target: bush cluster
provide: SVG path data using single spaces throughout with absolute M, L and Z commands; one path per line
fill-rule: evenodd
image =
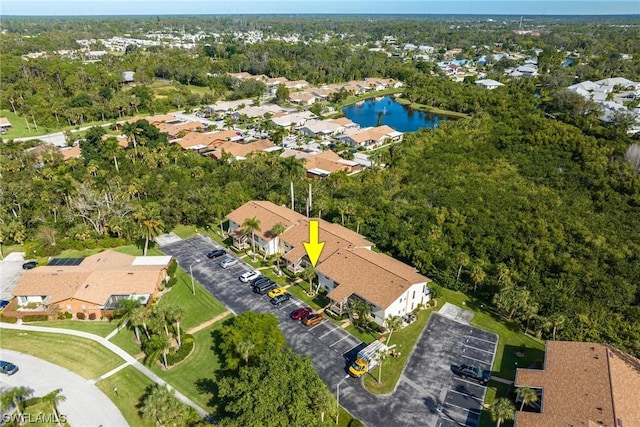
M 0 322 L 7 323 L 13 323 L 13 324 L 17 322 L 17 317 L 5 316 L 4 314 L 0 314 Z
M 79 312 L 76 314 L 76 318 L 79 320 L 85 320 L 86 318 L 86 314 L 83 312 Z
M 46 315 L 26 315 L 22 317 L 23 322 L 46 321 L 47 319 L 48 321 L 48 316 Z
M 183 334 L 181 341 L 181 346 L 178 350 L 172 349 L 171 351 L 167 356 L 167 365 L 174 365 L 185 359 L 190 353 L 193 348 L 194 344 L 194 340 L 192 335 L 187 334 Z

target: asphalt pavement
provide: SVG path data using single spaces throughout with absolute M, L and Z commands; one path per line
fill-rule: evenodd
M 65 417 L 70 426 L 128 426 L 127 422 L 113 402 L 97 387 L 89 381 L 66 369 L 33 356 L 9 350 L 1 349 L 0 358 L 11 362 L 19 367 L 19 371 L 13 375 L 0 377 L 0 388 L 4 389 L 22 386 L 31 387 L 34 391 L 34 397 L 41 397 L 57 389 L 62 389 L 61 394 L 66 400 L 58 404 L 59 413 Z
M 206 253 L 221 246 L 206 236 L 199 236 L 161 246 L 161 250 L 177 259 L 180 265 L 188 272 L 190 266 L 195 279 L 234 313 L 249 311 L 274 313 L 280 321 L 280 326 L 290 346 L 298 353 L 310 356 L 319 375 L 335 395 L 339 383 L 340 396 L 339 403 L 368 426 L 395 426 L 424 425 L 432 427 L 464 426 L 477 427 L 481 405 L 487 388 L 459 378 L 452 371 L 460 363 L 473 363 L 490 369 L 497 341 L 497 336 L 434 313 L 416 345 L 395 391 L 388 396 L 377 396 L 365 390 L 360 379 L 346 378 L 346 367 L 362 343 L 350 334 L 327 319 L 315 326 L 307 327 L 290 319 L 289 313 L 304 304 L 295 298 L 276 307 L 269 303 L 269 298 L 253 293 L 249 285 L 238 280 L 239 275 L 253 268 L 242 261 L 226 270 L 218 266 L 223 257 L 212 260 L 206 259 Z
M 0 300 L 11 300 L 13 290 L 15 287 L 23 272 L 22 266 L 25 261 L 24 258 L 24 253 L 20 252 L 12 252 L 5 257 L 0 263 Z

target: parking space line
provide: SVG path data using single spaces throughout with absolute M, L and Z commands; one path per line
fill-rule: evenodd
M 483 389 L 487 387 L 478 383 L 466 380 L 462 378 L 456 377 L 455 377 L 452 379 L 459 381 L 476 386 L 482 387 Z
M 476 424 L 469 425 L 465 422 L 466 423 L 461 423 L 450 416 L 446 413 L 442 412 L 440 414 L 441 417 L 445 417 L 449 420 L 457 424 L 458 426 L 463 427 L 475 427 Z
M 346 335 L 344 336 L 329 346 L 330 347 L 332 347 L 340 342 L 345 339 L 349 338 L 349 335 Z
M 311 331 L 320 326 L 324 324 L 321 322 L 316 325 L 312 326 L 307 330 Z
M 462 354 L 461 357 L 476 361 L 482 363 L 487 364 L 491 363 L 490 362 L 478 359 Z
M 327 335 L 328 335 L 333 332 L 337 330 L 338 328 L 336 327 L 331 329 L 330 328 L 329 332 L 326 333 L 320 336 L 319 338 L 323 338 Z
M 448 391 L 465 396 L 467 396 L 477 401 L 481 404 L 484 402 L 479 398 L 476 396 L 469 393 L 465 393 L 455 390 L 451 389 Z
M 492 341 L 477 337 L 476 337 L 472 335 L 465 335 L 469 338 L 471 338 L 482 341 L 489 343 L 493 345 L 496 344 L 496 341 Z
M 481 410 L 472 409 L 459 406 L 451 403 L 445 402 L 444 401 L 444 405 L 450 406 L 468 412 L 479 415 L 481 414 Z
M 484 350 L 484 349 L 472 346 L 467 344 L 463 344 L 465 348 L 466 347 L 467 347 L 475 349 L 485 353 L 492 353 L 492 351 L 488 350 Z

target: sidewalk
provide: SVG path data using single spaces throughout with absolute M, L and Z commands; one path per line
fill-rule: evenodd
M 186 333 L 191 334 L 193 334 L 211 325 L 228 316 L 228 315 L 232 313 L 228 310 L 227 310 L 222 313 L 209 320 L 202 323 L 194 327 L 187 330 Z
M 203 418 L 208 417 L 209 413 L 190 399 L 178 391 L 174 389 L 166 382 L 151 371 L 145 366 L 140 363 L 132 356 L 127 353 L 119 347 L 102 337 L 92 334 L 86 332 L 68 329 L 55 328 L 13 324 L 4 323 L 0 323 L 0 328 L 19 330 L 25 330 L 39 332 L 72 335 L 96 341 L 118 355 L 129 365 L 134 367 L 154 382 L 162 386 L 167 386 L 168 390 L 173 390 L 177 398 L 184 403 L 194 408 Z

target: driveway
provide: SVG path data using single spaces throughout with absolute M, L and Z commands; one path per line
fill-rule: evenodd
M 62 388 L 61 394 L 67 399 L 58 405 L 60 413 L 66 415 L 68 423 L 73 426 L 128 426 L 127 422 L 113 402 L 99 389 L 87 380 L 66 369 L 43 360 L 23 353 L 2 349 L 0 355 L 1 359 L 12 362 L 19 367 L 19 371 L 11 376 L 1 376 L 0 381 L 1 389 L 23 386 L 33 388 L 35 397 L 41 397 L 54 390 Z
M 476 427 L 480 408 L 486 388 L 458 378 L 452 373 L 452 368 L 460 363 L 471 363 L 466 359 L 460 359 L 463 354 L 478 360 L 488 360 L 487 365 L 490 369 L 497 341 L 496 336 L 434 313 L 417 344 L 394 393 L 388 396 L 376 396 L 365 390 L 360 379 L 345 378 L 348 359 L 362 343 L 341 328 L 328 320 L 309 328 L 288 318 L 288 314 L 297 307 L 303 306 L 302 302 L 294 298 L 278 307 L 273 307 L 266 296 L 254 295 L 249 285 L 240 282 L 237 276 L 253 268 L 242 261 L 226 270 L 218 266 L 222 257 L 215 260 L 206 259 L 205 253 L 221 246 L 205 236 L 199 236 L 162 246 L 161 250 L 177 259 L 180 265 L 188 271 L 191 264 L 194 277 L 215 297 L 235 313 L 249 311 L 274 313 L 279 319 L 281 328 L 290 346 L 298 353 L 310 356 L 320 376 L 335 394 L 340 383 L 340 404 L 369 426 L 392 426 L 425 425 L 432 427 L 447 427 L 451 425 Z M 481 349 L 470 341 L 477 338 L 484 343 Z M 460 424 L 447 424 L 453 420 Z

